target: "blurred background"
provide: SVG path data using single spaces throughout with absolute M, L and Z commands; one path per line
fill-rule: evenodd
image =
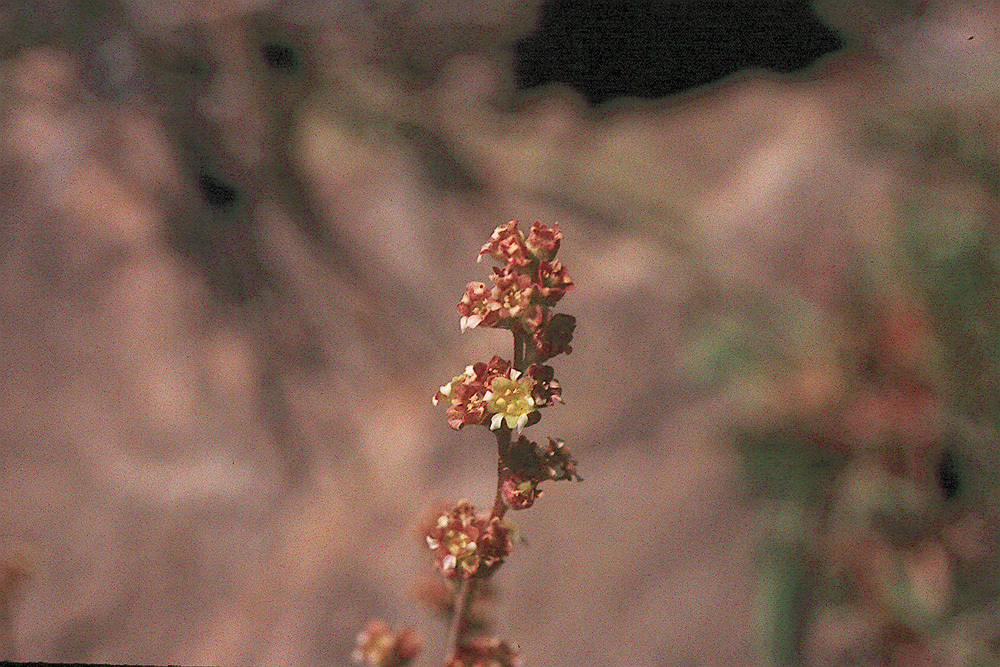
M 520 645 L 527 665 L 997 665 L 994 471 L 1000 366 L 996 312 L 1000 14 L 992 3 L 877 0 L 764 3 L 552 0 L 480 5 L 443 0 L 202 0 L 191 2 L 27 0 L 0 8 L 0 326 L 0 659 L 196 665 L 344 665 L 367 618 L 416 626 L 429 643 L 418 665 L 440 665 L 446 628 L 413 597 L 429 566 L 416 525 L 440 497 L 492 503 L 494 448 L 486 430 L 449 430 L 431 395 L 468 363 L 511 352 L 502 331 L 459 332 L 456 304 L 466 283 L 489 275 L 474 258 L 496 224 L 558 221 L 565 235 L 560 255 L 578 286 L 559 306 L 579 320 L 572 354 L 553 363 L 567 403 L 547 410 L 531 437 L 563 437 L 580 462 L 584 483 L 552 485 L 541 502 L 513 517 L 526 539 L 498 575 L 497 632 Z

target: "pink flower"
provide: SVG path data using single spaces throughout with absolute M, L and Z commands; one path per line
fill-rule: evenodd
M 530 305 L 534 287 L 531 278 L 527 275 L 503 268 L 499 273 L 495 272 L 492 276 L 494 283 L 492 297 L 497 306 L 497 316 L 501 319 L 516 318 Z
M 463 374 L 455 377 L 447 384 L 441 386 L 432 399 L 433 404 L 437 405 L 442 399 L 447 399 L 450 405 L 446 413 L 446 417 L 450 426 L 457 430 L 468 424 L 482 423 L 485 416 L 487 387 L 479 378 L 473 365 L 469 365 Z
M 483 385 L 476 382 L 462 384 L 454 389 L 452 404 L 446 411 L 446 416 L 449 426 L 456 430 L 460 430 L 462 426 L 480 424 L 485 420 L 487 404 L 486 399 L 489 390 Z
M 537 487 L 537 481 L 530 479 L 526 479 L 517 473 L 512 473 L 503 482 L 501 486 L 501 494 L 508 507 L 515 510 L 530 508 L 536 499 L 544 494 Z
M 466 579 L 476 573 L 480 562 L 477 542 L 486 523 L 485 518 L 477 518 L 473 506 L 466 501 L 461 501 L 448 512 L 439 516 L 434 526 L 426 537 L 427 544 L 435 552 L 437 568 L 447 577 L 452 577 L 459 571 Z
M 554 257 L 558 250 L 563 234 L 558 228 L 558 223 L 554 223 L 552 227 L 545 226 L 537 220 L 532 226 L 525 243 L 527 250 L 536 258 L 540 260 L 550 260 Z
M 534 276 L 535 291 L 542 297 L 547 305 L 553 305 L 560 300 L 565 293 L 575 286 L 568 274 L 565 266 L 559 261 L 550 262 L 543 260 L 539 264 Z
M 530 380 L 515 381 L 521 376 L 508 362 L 495 354 L 489 362 L 478 362 L 467 367 L 462 375 L 454 377 L 448 384 L 442 385 L 432 398 L 435 405 L 446 398 L 450 405 L 446 411 L 447 424 L 457 431 L 466 425 L 484 424 L 487 415 L 494 415 L 494 422 L 498 413 L 514 428 L 520 423 L 521 428 L 527 421 L 527 417 L 521 422 L 521 416 L 530 412 L 518 401 L 525 398 L 530 404 Z M 498 422 L 490 428 L 500 427 Z
M 528 253 L 522 233 L 517 229 L 518 221 L 514 220 L 504 225 L 498 226 L 494 231 L 489 241 L 482 247 L 477 261 L 481 261 L 483 255 L 488 254 L 497 261 L 509 266 L 520 265 L 525 265 L 529 263 Z
M 488 363 L 478 362 L 472 366 L 474 372 L 477 380 L 489 386 L 493 379 L 497 377 L 510 377 L 512 368 L 511 362 L 505 360 L 498 355 L 494 355 Z
M 477 516 L 472 505 L 463 499 L 450 510 L 440 515 L 426 536 L 427 545 L 435 552 L 437 568 L 448 578 L 459 572 L 465 579 L 476 575 L 484 576 L 495 570 L 512 551 L 511 525 L 495 517 Z

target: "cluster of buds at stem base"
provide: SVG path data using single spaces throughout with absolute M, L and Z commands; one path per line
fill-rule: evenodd
M 399 631 L 393 631 L 380 619 L 371 619 L 356 637 L 356 647 L 352 655 L 352 660 L 357 663 L 377 667 L 403 667 L 410 664 L 421 651 L 423 643 L 413 628 L 407 627 Z

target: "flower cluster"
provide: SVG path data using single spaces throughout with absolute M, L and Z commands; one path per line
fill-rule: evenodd
M 575 321 L 571 316 L 552 316 L 551 309 L 574 285 L 564 265 L 554 258 L 563 235 L 556 223 L 551 227 L 535 222 L 526 238 L 517 228 L 519 222 L 515 220 L 496 228 L 490 240 L 482 248 L 479 259 L 485 254 L 502 263 L 503 267 L 495 267 L 491 275 L 492 288 L 481 282 L 469 282 L 458 306 L 461 315 L 460 326 L 462 331 L 479 326 L 505 328 L 530 335 L 533 361 L 540 362 L 571 349 L 569 345 Z
M 355 649 L 352 655 L 352 660 L 357 663 L 379 667 L 402 667 L 409 664 L 421 651 L 423 644 L 413 628 L 407 627 L 399 631 L 392 631 L 381 619 L 371 619 L 357 636 Z
M 537 408 L 551 405 L 553 397 L 559 398 L 559 384 L 550 378 L 552 374 L 536 369 L 523 374 L 513 368 L 510 362 L 494 355 L 489 363 L 479 362 L 466 368 L 463 374 L 455 377 L 447 384 L 440 387 L 433 400 L 435 406 L 443 399 L 449 400 L 451 404 L 446 413 L 449 425 L 457 430 L 466 425 L 489 423 L 492 430 L 496 430 L 504 423 L 511 429 L 521 430 L 531 419 Z
M 583 480 L 576 471 L 577 462 L 572 456 L 568 448 L 562 440 L 548 438 L 548 445 L 544 448 L 529 440 L 525 436 L 521 436 L 511 446 L 505 461 L 506 475 L 502 482 L 501 489 L 502 497 L 509 508 L 517 510 L 531 507 L 535 500 L 544 494 L 538 488 L 539 483 L 550 480 Z
M 446 664 L 446 667 L 519 667 L 523 664 L 519 657 L 518 650 L 506 641 L 495 637 L 476 637 L 462 644 Z
M 544 363 L 556 355 L 570 353 L 576 318 L 565 314 L 552 314 L 552 308 L 573 285 L 565 266 L 555 259 L 563 235 L 556 223 L 551 227 L 535 222 L 526 238 L 517 228 L 518 221 L 514 220 L 495 229 L 489 241 L 483 246 L 479 258 L 488 255 L 504 265 L 493 269 L 492 288 L 481 282 L 469 282 L 458 306 L 461 330 L 482 326 L 511 329 L 515 336 L 515 361 L 511 362 L 495 356 L 487 363 L 481 362 L 468 366 L 463 373 L 441 387 L 434 397 L 434 405 L 446 398 L 450 405 L 446 413 L 448 424 L 457 431 L 466 425 L 487 424 L 494 431 L 506 424 L 507 428 L 519 431 L 538 420 L 537 410 L 562 400 L 560 383 L 554 379 L 554 370 Z
M 437 567 L 447 578 L 459 573 L 465 578 L 476 576 L 486 576 L 496 569 L 512 551 L 511 528 L 510 524 L 494 516 L 477 515 L 471 504 L 464 500 L 440 515 L 426 536 L 427 544 L 434 553 Z
M 457 430 L 466 425 L 485 423 L 488 418 L 491 430 L 497 430 L 505 422 L 509 428 L 519 431 L 537 416 L 533 414 L 538 408 L 551 406 L 555 401 L 562 402 L 561 386 L 554 378 L 554 370 L 551 366 L 535 364 L 530 365 L 523 374 L 513 369 L 510 362 L 495 355 L 489 363 L 479 362 L 466 368 L 463 374 L 455 377 L 447 384 L 440 387 L 433 399 L 435 406 L 443 399 L 447 399 L 451 404 L 446 413 L 449 425 Z

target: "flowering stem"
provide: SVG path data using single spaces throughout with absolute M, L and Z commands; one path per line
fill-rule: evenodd
M 473 664 L 518 665 L 516 649 L 496 637 L 466 636 L 479 633 L 472 625 L 487 625 L 471 611 L 480 580 L 490 577 L 512 551 L 513 525 L 503 520 L 508 509 L 526 509 L 541 493 L 536 484 L 549 479 L 579 479 L 575 472 L 576 463 L 561 441 L 550 438 L 547 450 L 519 434 L 524 427 L 540 420 L 537 410 L 561 399 L 561 388 L 546 362 L 556 355 L 570 353 L 575 317 L 563 314 L 551 315 L 550 309 L 574 285 L 561 262 L 554 259 L 562 234 L 554 224 L 551 228 L 536 221 L 526 238 L 517 228 L 517 220 L 498 226 L 481 252 L 506 266 L 494 269 L 492 289 L 481 282 L 469 282 L 458 306 L 461 331 L 481 326 L 507 329 L 513 334 L 513 360 L 507 361 L 495 354 L 490 361 L 473 364 L 434 394 L 434 405 L 446 398 L 448 426 L 456 430 L 475 424 L 490 427 L 497 439 L 497 476 L 495 501 L 489 517 L 483 517 L 464 499 L 440 516 L 426 536 L 429 547 L 434 550 L 437 568 L 447 577 L 462 577 L 453 590 L 445 665 Z M 512 428 L 519 433 L 514 441 Z

